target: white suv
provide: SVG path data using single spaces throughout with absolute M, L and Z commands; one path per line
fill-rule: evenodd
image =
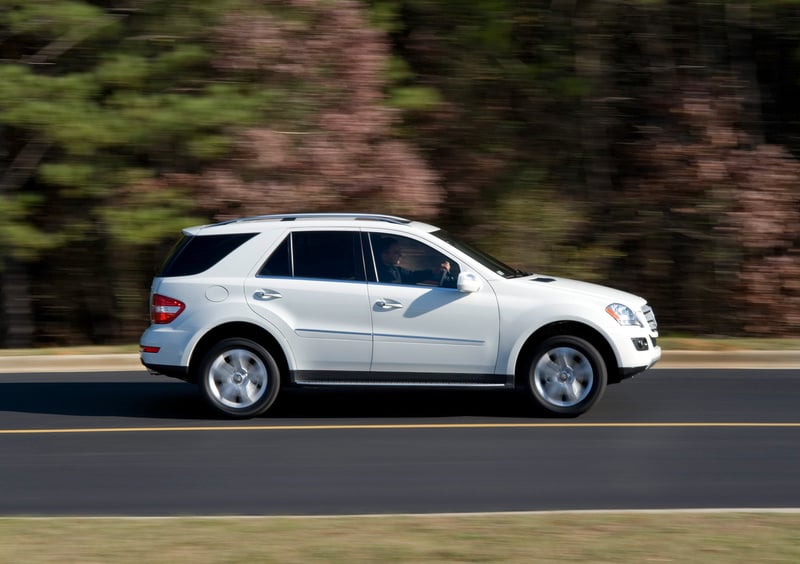
M 187 229 L 153 281 L 151 293 L 151 325 L 141 337 L 141 360 L 151 371 L 197 383 L 205 399 L 220 413 L 239 418 L 256 416 L 270 408 L 282 386 L 500 387 L 525 389 L 537 406 L 550 415 L 575 416 L 587 411 L 602 395 L 606 386 L 650 368 L 661 357 L 655 316 L 643 298 L 594 284 L 520 272 L 467 245 L 434 226 L 393 216 L 358 214 L 296 214 L 253 217 Z

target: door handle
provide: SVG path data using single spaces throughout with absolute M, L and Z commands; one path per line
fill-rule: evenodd
M 404 308 L 402 304 L 396 301 L 383 298 L 379 298 L 374 304 L 380 309 L 387 310 Z
M 258 300 L 269 300 L 281 298 L 282 294 L 276 291 L 267 289 L 262 289 L 254 293 L 254 298 Z

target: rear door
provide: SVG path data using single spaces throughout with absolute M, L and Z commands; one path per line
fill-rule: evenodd
M 372 350 L 371 319 L 360 234 L 356 231 L 336 230 L 299 230 L 289 233 L 268 259 L 257 274 L 246 282 L 246 293 L 250 308 L 277 327 L 289 342 L 297 365 L 298 377 L 302 378 L 305 372 L 319 374 L 332 371 L 369 372 Z

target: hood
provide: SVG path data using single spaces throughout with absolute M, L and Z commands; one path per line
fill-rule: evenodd
M 639 310 L 647 301 L 643 298 L 631 293 L 596 284 L 552 276 L 537 274 L 531 276 L 510 280 L 519 289 L 525 288 L 539 292 L 579 295 L 596 300 L 605 306 L 611 303 L 620 303 Z

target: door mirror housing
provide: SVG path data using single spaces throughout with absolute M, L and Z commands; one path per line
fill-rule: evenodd
M 482 285 L 480 278 L 475 274 L 470 272 L 462 272 L 458 275 L 457 282 L 457 289 L 463 293 L 473 293 L 478 291 L 481 289 Z

